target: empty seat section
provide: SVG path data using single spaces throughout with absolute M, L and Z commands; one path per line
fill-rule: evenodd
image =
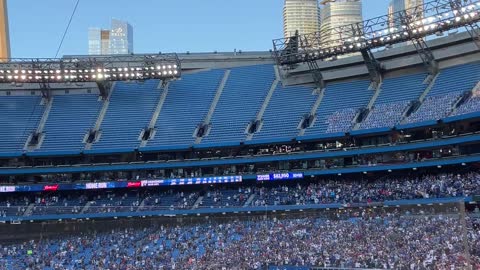
M 233 68 L 217 105 L 211 121 L 211 129 L 209 135 L 204 138 L 202 143 L 240 142 L 245 138 L 245 130 L 250 121 L 254 120 L 258 111 L 261 107 L 264 100 L 275 78 L 274 69 L 273 65 L 258 65 L 245 67 Z
M 5 96 L 0 98 L 0 153 L 9 153 L 22 151 L 28 137 L 37 127 L 44 112 L 45 106 L 41 104 L 41 96 Z
M 472 64 L 466 64 L 452 67 L 441 70 L 435 83 L 428 96 L 436 96 L 446 94 L 452 92 L 463 91 L 471 91 L 480 80 L 480 63 L 474 63 Z
M 142 130 L 148 126 L 156 106 L 162 90 L 158 89 L 159 80 L 149 80 L 142 83 L 132 82 L 133 83 L 123 82 L 117 82 L 110 99 L 110 104 L 103 120 L 101 127 L 101 136 L 98 142 L 93 144 L 93 149 L 117 149 L 132 150 L 140 145 L 138 138 Z
M 224 70 L 211 70 L 213 71 L 202 72 L 188 75 L 188 74 L 183 75 L 182 79 L 177 81 L 172 82 L 169 86 L 169 90 L 155 126 L 156 130 L 154 138 L 148 142 L 147 146 L 189 145 L 194 143 L 193 133 L 198 124 L 202 122 L 209 110 L 211 104 L 225 72 Z
M 90 129 L 94 127 L 97 118 L 103 102 L 98 101 L 98 94 L 72 94 L 70 95 L 62 95 L 54 96 L 53 103 L 44 128 L 44 139 L 39 151 L 72 150 L 82 150 L 84 147 L 83 139 Z
M 358 80 L 360 81 L 345 82 L 332 84 L 327 86 L 325 94 L 319 107 L 316 113 L 317 118 L 316 119 L 314 125 L 306 130 L 305 135 L 309 135 L 339 132 L 345 132 L 350 130 L 352 126 L 352 120 L 359 109 L 367 106 L 369 101 L 374 93 L 374 91 L 369 89 L 370 81 L 364 80 Z
M 480 63 L 474 63 L 451 67 L 441 70 L 434 85 L 423 102 L 419 109 L 407 118 L 405 122 L 410 123 L 441 119 L 449 115 L 453 108 L 452 107 L 455 103 L 465 91 L 471 91 L 480 80 Z
M 299 131 L 297 128 L 304 115 L 309 113 L 318 95 L 313 94 L 313 88 L 309 87 L 296 86 L 292 87 L 282 87 L 280 83 L 276 89 L 263 116 L 263 125 L 261 130 L 254 135 L 253 139 L 284 138 L 291 138 L 296 137 Z
M 380 93 L 371 112 L 361 125 L 362 129 L 386 127 L 392 127 L 400 122 L 405 111 L 408 107 L 411 101 L 416 100 L 419 98 L 427 86 L 423 82 L 428 75 L 424 73 L 416 74 L 392 78 L 388 78 L 383 81 Z

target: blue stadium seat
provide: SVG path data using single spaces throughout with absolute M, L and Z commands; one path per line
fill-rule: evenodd
M 408 107 L 411 101 L 418 99 L 427 86 L 422 83 L 428 75 L 424 73 L 410 75 L 392 78 L 386 78 L 383 82 L 380 93 L 372 110 L 369 115 L 360 126 L 363 129 L 386 127 L 392 127 L 399 123 L 402 119 L 403 114 Z
M 42 99 L 40 96 L 5 96 L 0 98 L 0 154 L 17 153 L 21 153 L 28 137 L 31 133 L 35 131 L 46 107 L 40 103 Z
M 94 94 L 73 94 L 69 95 L 58 95 L 53 97 L 53 103 L 46 123 L 44 129 L 45 136 L 42 145 L 38 151 L 76 151 L 80 152 L 86 146 L 83 142 L 84 137 L 94 125 L 102 106 L 102 102 L 98 100 L 98 95 Z
M 317 118 L 313 126 L 306 130 L 305 135 L 311 135 L 328 133 L 343 132 L 349 131 L 351 128 L 351 122 L 357 110 L 367 106 L 369 101 L 375 92 L 369 89 L 370 81 L 366 80 L 358 80 L 356 81 L 338 83 L 327 85 L 323 99 L 316 113 Z
M 441 70 L 436 81 L 434 86 L 428 94 L 428 96 L 435 96 L 447 94 L 451 92 L 463 91 L 467 91 L 472 90 L 475 85 L 480 81 L 480 63 L 473 63 L 471 64 L 467 64 L 451 67 Z
M 473 63 L 471 64 L 460 65 L 441 70 L 434 85 L 418 110 L 408 117 L 405 122 L 408 123 L 413 123 L 422 122 L 430 120 L 437 120 L 448 116 L 451 112 L 456 101 L 467 91 L 471 91 L 480 80 L 480 63 Z
M 288 87 L 282 87 L 280 82 L 271 99 L 263 117 L 263 124 L 262 128 L 258 133 L 254 134 L 253 140 L 260 139 L 266 139 L 279 138 L 290 139 L 296 137 L 299 131 L 297 127 L 304 115 L 309 113 L 318 95 L 313 94 L 313 88 L 311 87 L 298 86 Z
M 195 145 L 194 129 L 203 122 L 226 70 L 212 70 L 191 74 L 185 74 L 181 80 L 171 82 L 168 93 L 155 125 L 155 135 L 144 148 L 173 149 L 187 148 L 191 146 L 202 147 L 237 145 L 249 138 L 246 132 L 247 125 L 256 118 L 275 79 L 274 67 L 270 65 L 258 65 L 232 68 L 210 122 L 210 130 L 199 145 Z M 455 104 L 480 81 L 480 63 L 455 66 L 441 70 L 434 85 L 419 108 L 406 119 L 401 119 L 410 102 L 417 100 L 427 86 L 423 84 L 426 73 L 413 74 L 385 79 L 379 96 L 366 120 L 359 126 L 363 129 L 398 126 L 398 124 L 415 125 L 447 117 L 480 112 L 480 99 L 476 93 L 457 108 Z M 163 90 L 158 88 L 159 80 L 150 80 L 142 83 L 130 82 L 119 82 L 115 84 L 108 109 L 101 125 L 99 141 L 93 144 L 89 153 L 132 151 L 140 146 L 139 138 L 142 130 L 148 126 Z M 80 152 L 84 147 L 83 139 L 88 130 L 93 127 L 102 105 L 95 94 L 72 94 L 66 95 L 55 95 L 50 113 L 45 125 L 42 146 L 29 155 L 53 153 Z M 306 137 L 323 137 L 341 134 L 352 129 L 352 121 L 359 110 L 367 106 L 374 92 L 368 89 L 370 80 L 353 80 L 328 84 L 322 101 L 316 112 L 316 121 L 304 132 Z M 262 127 L 247 143 L 265 143 L 292 139 L 298 135 L 298 125 L 304 115 L 309 113 L 318 96 L 312 93 L 313 87 L 299 86 L 283 87 L 280 83 L 275 90 L 262 117 Z M 37 128 L 45 109 L 40 96 L 1 96 L 0 104 L 0 156 L 17 156 L 23 153 L 23 148 L 28 137 Z
M 203 121 L 208 111 L 225 72 L 224 70 L 214 70 L 210 71 L 183 75 L 182 79 L 171 83 L 166 98 L 155 126 L 156 130 L 154 138 L 148 141 L 147 147 L 156 146 L 166 146 L 181 145 L 188 147 L 193 144 L 194 140 L 193 134 L 198 124 Z
M 258 111 L 261 107 L 264 100 L 275 78 L 274 69 L 273 65 L 259 65 L 255 66 L 240 67 L 232 69 L 211 121 L 211 129 L 209 135 L 202 139 L 202 143 L 240 142 L 246 137 L 245 130 L 250 121 L 254 120 Z
M 142 130 L 148 126 L 162 91 L 161 89 L 157 89 L 159 82 L 158 80 L 150 80 L 142 83 L 117 82 L 110 99 L 110 103 L 101 127 L 101 136 L 99 141 L 93 144 L 93 150 L 103 149 L 132 151 L 139 146 L 140 142 L 138 139 Z

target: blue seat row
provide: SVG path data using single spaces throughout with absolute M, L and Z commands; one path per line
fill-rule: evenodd
M 44 111 L 45 107 L 42 103 L 42 98 L 39 96 L 2 96 L 0 99 L 0 153 L 6 153 L 21 152 L 23 149 L 29 135 L 36 130 Z
M 147 146 L 161 146 L 184 145 L 188 146 L 194 143 L 193 133 L 195 129 L 204 119 L 208 111 L 225 72 L 224 70 L 213 70 L 206 72 L 201 72 L 185 76 L 181 79 L 170 83 L 167 96 L 164 102 L 158 119 L 155 126 L 156 130 L 155 136 L 148 142 Z
M 44 129 L 44 139 L 40 148 L 36 151 L 64 151 L 68 150 L 75 151 L 80 151 L 84 149 L 85 145 L 83 141 L 85 136 L 88 132 L 93 127 L 101 109 L 102 103 L 97 94 L 81 94 L 77 95 L 60 95 L 54 96 L 51 110 L 50 111 Z
M 242 142 L 249 143 L 287 141 L 301 135 L 299 125 L 303 117 L 311 112 L 314 104 L 319 97 L 312 86 L 293 86 L 285 87 L 279 82 L 267 104 L 266 99 L 276 80 L 274 65 L 257 65 L 232 68 L 209 122 L 209 130 L 197 146 L 194 132 L 198 125 L 204 122 L 217 92 L 226 73 L 224 69 L 202 71 L 197 73 L 184 74 L 180 80 L 171 82 L 155 124 L 155 130 L 145 149 L 187 148 L 193 145 L 197 147 L 209 147 L 213 145 L 237 145 Z M 480 64 L 474 63 L 443 69 L 420 107 L 407 118 L 402 117 L 413 101 L 418 100 L 427 87 L 423 82 L 426 77 L 426 73 L 419 73 L 385 78 L 381 91 L 366 119 L 360 125 L 360 131 L 373 128 L 389 128 L 402 124 L 407 125 L 436 120 L 447 117 L 478 112 L 480 107 L 477 93 L 457 108 L 452 108 L 466 91 L 471 91 L 480 79 Z M 148 127 L 164 91 L 157 79 L 143 82 L 117 82 L 114 86 L 107 111 L 101 124 L 99 140 L 92 145 L 92 152 L 132 151 L 140 147 L 142 130 Z M 66 95 L 54 95 L 53 104 L 45 124 L 43 145 L 36 151 L 42 155 L 57 151 L 83 151 L 85 144 L 83 140 L 89 129 L 93 128 L 104 103 L 94 94 L 72 94 Z M 328 136 L 352 131 L 354 117 L 369 104 L 375 92 L 369 88 L 370 80 L 358 80 L 330 83 L 324 91 L 312 125 L 305 130 L 304 136 L 309 138 L 313 136 Z M 21 153 L 29 135 L 37 128 L 45 108 L 39 96 L 1 96 L 0 102 L 0 154 Z M 247 126 L 259 116 L 262 105 L 266 106 L 261 118 L 261 127 L 252 137 L 248 135 Z
M 139 146 L 140 142 L 139 137 L 142 130 L 148 126 L 161 94 L 162 89 L 158 89 L 159 80 L 151 80 L 139 83 L 133 82 L 117 82 L 110 99 L 110 103 L 101 127 L 101 135 L 99 141 L 93 144 L 93 149 L 124 149 L 132 151 Z

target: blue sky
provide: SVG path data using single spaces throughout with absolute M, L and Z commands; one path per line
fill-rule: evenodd
M 134 26 L 134 53 L 177 52 L 198 52 L 231 51 L 236 48 L 244 51 L 267 50 L 271 48 L 271 39 L 282 37 L 282 16 L 283 0 L 245 0 L 241 1 L 220 0 L 81 0 L 59 55 L 87 53 L 87 31 L 90 26 L 109 28 L 111 17 L 129 21 Z M 62 35 L 74 6 L 76 0 L 8 0 L 10 35 L 12 57 L 54 57 Z M 364 18 L 379 16 L 387 13 L 388 0 L 363 0 Z

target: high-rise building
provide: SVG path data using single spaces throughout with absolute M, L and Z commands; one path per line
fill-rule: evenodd
M 406 10 L 409 15 L 413 15 L 418 18 L 419 18 L 423 17 L 423 5 L 424 1 L 422 0 L 390 0 L 388 11 L 390 23 L 390 27 L 400 27 L 400 23 L 395 23 L 394 20 L 394 14 L 401 11 Z M 417 14 L 413 14 L 414 11 Z
M 106 30 L 98 28 L 90 28 L 89 31 L 89 54 L 92 55 L 106 55 L 111 54 L 110 51 L 110 30 Z
M 107 29 L 93 28 L 89 28 L 88 38 L 89 42 L 89 54 L 92 55 L 125 54 L 133 53 L 133 29 L 131 25 L 126 22 L 120 21 L 121 20 L 112 19 L 111 26 L 111 30 Z
M 129 23 L 115 19 L 112 19 L 111 23 L 110 42 L 110 50 L 111 54 L 128 54 L 133 53 L 133 27 Z
M 417 20 L 423 17 L 423 6 L 424 0 L 390 0 L 388 9 L 389 21 L 389 27 L 401 29 L 401 23 L 398 19 L 398 15 L 394 15 L 398 12 L 405 10 L 408 15 L 414 16 Z M 406 45 L 412 42 L 403 42 L 393 45 L 396 47 Z
M 9 32 L 8 19 L 7 4 L 7 0 L 0 0 L 0 54 L 0 59 L 6 59 L 10 58 L 10 47 Z
M 286 38 L 295 35 L 296 31 L 300 34 L 306 34 L 320 31 L 320 11 L 318 3 L 318 0 L 285 0 L 284 5 L 283 15 L 284 25 L 284 35 Z
M 321 11 L 321 19 L 322 23 L 321 28 L 321 34 L 322 44 L 326 44 L 336 45 L 335 42 L 341 38 L 344 39 L 349 37 L 344 36 L 340 36 L 338 32 L 331 30 L 338 27 L 351 24 L 358 23 L 363 21 L 362 10 L 362 4 L 361 0 L 325 0 L 320 3 L 322 4 Z

